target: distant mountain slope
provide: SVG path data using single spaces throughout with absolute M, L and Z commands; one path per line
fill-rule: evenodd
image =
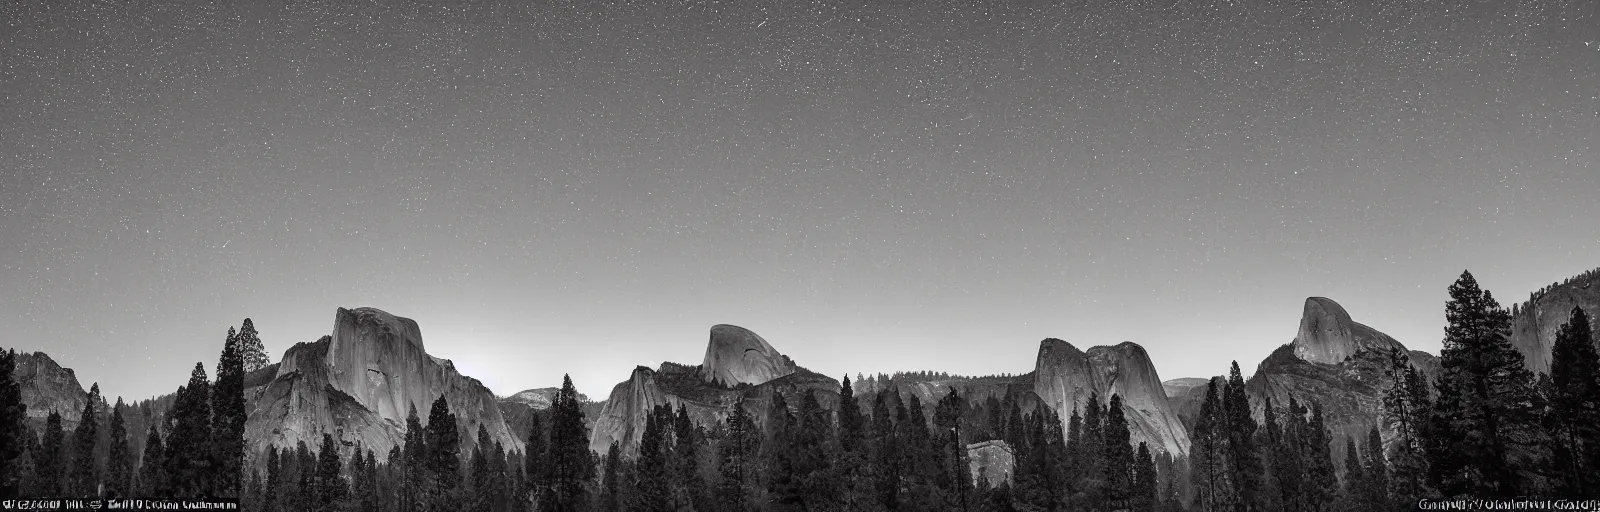
M 1535 372 L 1549 372 L 1550 357 L 1556 331 L 1569 320 L 1573 306 L 1581 307 L 1593 318 L 1600 317 L 1600 269 L 1594 269 L 1531 293 L 1528 300 L 1520 304 L 1514 304 L 1511 343 L 1524 355 L 1526 367 Z
M 1042 340 L 1034 374 L 1034 392 L 1062 418 L 1064 431 L 1073 409 L 1085 406 L 1091 393 L 1096 393 L 1102 402 L 1108 402 L 1113 394 L 1121 395 L 1133 442 L 1146 442 L 1154 452 L 1186 457 L 1190 447 L 1188 432 L 1172 407 L 1154 366 L 1144 348 L 1136 343 L 1126 342 L 1113 346 L 1096 346 L 1082 352 L 1067 341 L 1052 338 Z
M 372 308 L 337 309 L 332 334 L 314 342 L 297 344 L 286 351 L 281 362 L 247 376 L 247 442 L 253 451 L 264 451 L 269 445 L 292 446 L 301 441 L 315 447 L 324 433 L 332 434 L 346 452 L 358 443 L 382 458 L 403 439 L 407 412 L 413 408 L 425 423 L 432 403 L 443 395 L 464 432 L 475 432 L 480 424 L 486 426 L 491 436 L 509 449 L 521 450 L 522 440 L 506 424 L 495 396 L 476 379 L 461 375 L 451 362 L 426 354 L 417 322 Z

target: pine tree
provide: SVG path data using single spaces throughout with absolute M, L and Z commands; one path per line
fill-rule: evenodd
M 166 460 L 165 446 L 156 424 L 152 423 L 149 427 L 139 472 L 137 489 L 140 494 L 147 497 L 157 497 L 167 495 L 170 491 L 167 469 L 170 467 Z
M 412 512 L 421 510 L 424 497 L 432 486 L 427 469 L 427 457 L 428 451 L 426 430 L 422 425 L 416 409 L 413 404 L 408 410 L 406 422 L 407 428 L 404 440 L 404 449 L 399 461 L 391 459 L 391 464 L 398 464 L 404 483 L 399 490 L 400 508 L 405 511 Z
M 15 371 L 16 355 L 15 349 L 0 351 L 0 499 L 15 499 L 23 496 L 22 486 L 24 480 L 28 475 L 22 471 L 23 466 L 32 466 L 24 457 L 29 439 L 32 435 L 25 423 L 26 417 L 26 407 L 21 398 L 21 389 L 14 375 Z
M 331 512 L 335 510 L 338 502 L 344 499 L 347 492 L 345 482 L 342 476 L 342 462 L 338 452 L 338 447 L 330 433 L 324 433 L 317 459 L 314 484 L 317 501 L 317 510 L 325 512 Z
M 238 353 L 242 361 L 243 373 L 250 373 L 270 365 L 271 362 L 257 331 L 251 319 L 245 318 L 238 332 Z
M 1125 508 L 1132 494 L 1135 457 L 1130 442 L 1130 434 L 1121 397 L 1117 394 L 1113 394 L 1106 410 L 1106 421 L 1104 431 L 1104 477 L 1107 500 L 1114 508 Z
M 709 506 L 710 496 L 701 472 L 700 461 L 700 448 L 703 442 L 703 435 L 691 419 L 686 407 L 680 403 L 672 420 L 675 442 L 669 462 L 669 470 L 672 477 L 673 501 L 677 508 L 702 509 Z
M 1226 428 L 1229 479 L 1233 483 L 1231 500 L 1239 511 L 1262 510 L 1259 494 L 1264 470 L 1255 442 L 1258 426 L 1252 416 L 1244 381 L 1238 364 L 1235 360 L 1231 365 L 1229 377 L 1224 389 L 1223 405 Z
M 1091 507 L 1102 507 L 1107 499 L 1105 439 L 1106 410 L 1097 393 L 1092 391 L 1085 405 L 1081 439 L 1082 461 L 1078 470 L 1085 477 L 1080 487 L 1084 494 L 1083 499 Z
M 1158 477 L 1153 457 L 1145 442 L 1140 442 L 1137 449 L 1132 491 L 1128 502 L 1131 510 L 1155 510 L 1158 498 L 1157 490 L 1158 482 Z
M 470 510 L 477 512 L 489 512 L 493 498 L 492 479 L 490 463 L 491 454 L 485 451 L 485 448 L 493 448 L 485 425 L 480 422 L 476 437 L 476 442 L 471 454 L 470 471 L 470 480 L 473 499 L 470 505 Z
M 1211 512 L 1229 509 L 1233 506 L 1226 497 L 1232 495 L 1230 481 L 1228 477 L 1227 444 L 1227 416 L 1214 379 L 1208 383 L 1208 390 L 1194 428 L 1192 461 L 1198 496 L 1197 504 L 1202 511 Z
M 67 492 L 71 495 L 77 497 L 93 496 L 97 493 L 98 479 L 95 456 L 98 437 L 98 420 L 94 405 L 101 399 L 98 383 L 92 385 L 74 435 L 73 451 L 74 459 L 72 465 L 71 478 Z
M 891 387 L 877 393 L 874 399 L 871 423 L 873 454 L 872 459 L 876 478 L 874 486 L 879 507 L 890 510 L 899 509 L 901 498 L 901 474 L 903 470 L 894 417 L 888 408 L 886 398 L 899 393 L 896 388 Z M 1020 417 L 1016 420 L 1016 429 L 1020 434 L 1021 422 Z
M 62 425 L 61 415 L 53 409 L 47 417 L 42 443 L 35 465 L 38 473 L 39 490 L 43 496 L 57 497 L 65 495 L 68 490 L 64 484 L 67 480 L 66 440 Z
M 945 500 L 941 507 L 948 509 L 966 509 L 968 490 L 971 486 L 965 445 L 962 441 L 962 414 L 966 408 L 964 400 L 953 386 L 947 393 L 938 403 L 935 409 L 933 432 L 938 462 L 938 472 L 935 476 L 934 483 Z
M 533 414 L 530 419 L 531 426 L 526 441 L 524 456 L 525 471 L 527 480 L 525 492 L 536 499 L 542 494 L 544 478 L 547 468 L 544 462 L 547 455 L 547 433 L 542 424 L 540 414 Z
M 839 489 L 836 481 L 832 479 L 833 473 L 831 464 L 833 457 L 829 454 L 831 424 L 814 391 L 807 388 L 802 394 L 793 429 L 791 433 L 789 458 L 796 478 L 795 485 L 800 490 L 797 503 L 802 510 L 817 510 L 836 508 Z
M 1451 300 L 1446 303 L 1446 335 L 1440 357 L 1441 370 L 1437 384 L 1438 394 L 1429 423 L 1430 483 L 1447 496 L 1471 495 L 1476 497 L 1505 499 L 1520 495 L 1525 488 L 1522 472 L 1528 469 L 1525 462 L 1533 448 L 1541 445 L 1537 411 L 1542 406 L 1535 390 L 1533 376 L 1524 366 L 1522 355 L 1509 343 L 1510 316 L 1487 291 L 1481 290 L 1471 273 L 1465 272 L 1449 289 Z
M 603 479 L 603 485 L 600 496 L 599 512 L 619 512 L 619 472 L 621 464 L 620 446 L 614 441 L 610 445 L 604 464 Z
M 670 492 L 667 482 L 667 426 L 663 422 L 662 405 L 652 409 L 646 416 L 646 423 L 641 439 L 637 461 L 638 469 L 638 482 L 637 505 L 632 509 L 647 512 L 663 512 L 670 509 Z
M 1589 317 L 1581 307 L 1574 306 L 1567 322 L 1558 329 L 1552 351 L 1549 394 L 1549 421 L 1552 461 L 1556 483 L 1554 491 L 1561 497 L 1572 499 L 1590 498 L 1600 493 L 1600 356 L 1596 350 Z
M 427 451 L 425 460 L 427 477 L 432 483 L 435 494 L 428 500 L 431 504 L 442 505 L 451 501 L 454 492 L 460 483 L 460 435 L 457 425 L 457 416 L 451 412 L 445 396 L 441 394 L 432 404 L 425 432 Z
M 1362 498 L 1364 493 L 1363 489 L 1367 484 L 1356 443 L 1353 438 L 1346 437 L 1346 446 L 1345 467 L 1343 483 L 1339 498 L 1344 510 L 1355 511 L 1364 509 Z
M 1332 502 L 1335 497 L 1334 491 L 1337 487 L 1337 479 L 1331 455 L 1332 434 L 1326 425 L 1321 403 L 1313 402 L 1311 409 L 1311 418 L 1303 433 L 1302 441 L 1303 459 L 1307 472 L 1304 480 L 1307 500 L 1309 505 L 1308 510 L 1315 510 L 1318 505 Z
M 1388 456 L 1393 467 L 1392 494 L 1396 502 L 1395 507 L 1407 505 L 1424 495 L 1424 482 L 1427 472 L 1423 449 L 1423 429 L 1426 424 L 1430 402 L 1425 380 L 1410 363 L 1406 354 L 1397 347 L 1390 350 L 1390 364 L 1385 377 L 1390 381 L 1383 398 L 1383 420 L 1396 434 L 1396 441 Z
M 745 411 L 742 400 L 733 407 L 725 426 L 726 433 L 719 449 L 719 470 L 721 481 L 715 491 L 718 501 L 736 510 L 743 510 L 751 500 L 753 481 L 752 475 L 758 466 L 757 459 L 761 436 L 752 417 Z
M 131 489 L 132 463 L 126 423 L 122 412 L 125 407 L 122 398 L 118 398 L 112 409 L 112 416 L 110 422 L 110 442 L 105 481 L 105 495 L 113 497 L 126 497 Z
M 872 483 L 867 463 L 866 438 L 866 419 L 863 415 L 858 401 L 854 394 L 849 377 L 845 376 L 839 393 L 838 426 L 837 440 L 839 448 L 839 453 L 835 467 L 841 487 L 839 500 L 844 508 L 852 510 L 866 509 L 873 500 Z
M 237 497 L 241 487 L 244 470 L 244 430 L 247 417 L 244 395 L 245 364 L 241 349 L 243 333 L 236 333 L 231 326 L 216 368 L 217 377 L 209 397 L 212 415 L 210 433 L 215 467 L 212 476 L 212 494 L 221 497 Z M 247 318 L 244 323 L 253 337 L 255 328 Z
M 278 448 L 274 445 L 270 445 L 267 454 L 267 474 L 262 503 L 264 512 L 276 512 L 280 509 L 276 506 L 280 501 L 280 491 L 282 483 L 281 464 Z
M 1368 510 L 1382 510 L 1390 507 L 1390 476 L 1384 455 L 1383 442 L 1378 428 L 1375 424 L 1369 431 L 1367 436 L 1363 472 L 1366 478 L 1363 500 L 1363 509 Z
M 540 498 L 540 511 L 562 512 L 586 510 L 590 502 L 585 484 L 593 479 L 595 471 L 593 456 L 588 447 L 589 439 L 584 423 L 584 416 L 569 376 L 564 376 L 563 385 L 552 404 L 547 467 L 546 488 Z
M 196 363 L 188 384 L 180 388 L 173 406 L 169 413 L 173 423 L 166 447 L 169 481 L 173 494 L 178 497 L 199 497 L 211 494 L 215 469 L 211 435 L 210 386 L 202 363 Z

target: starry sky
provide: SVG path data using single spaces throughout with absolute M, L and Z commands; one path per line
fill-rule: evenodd
M 47 352 L 110 395 L 144 398 L 174 391 L 197 360 L 213 366 L 229 326 L 252 317 L 274 361 L 290 346 L 330 333 L 336 307 L 374 306 L 418 321 L 430 350 L 501 394 L 558 384 L 570 372 L 580 391 L 601 399 L 637 365 L 701 362 L 710 325 L 729 322 L 755 330 L 803 366 L 831 375 L 929 369 L 962 374 L 1027 373 L 1045 336 L 1087 346 L 1133 340 L 1147 347 L 1163 378 L 1220 374 L 1236 359 L 1247 371 L 1295 333 L 1304 298 L 1325 295 L 1412 348 L 1438 351 L 1447 286 L 1466 268 L 1505 302 L 1600 263 L 1600 3 L 1580 0 L 1471 1 L 790 1 L 153 1 L 17 0 L 0 7 L 0 345 Z

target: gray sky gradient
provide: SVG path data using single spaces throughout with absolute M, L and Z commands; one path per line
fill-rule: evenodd
M 832 375 L 926 369 L 973 374 L 1030 372 L 1040 339 L 1058 336 L 1082 347 L 1133 340 L 1148 348 L 1163 378 L 1220 374 L 1237 358 L 1246 371 L 1294 334 L 1304 297 L 1326 296 L 1413 348 L 1438 351 L 1446 288 L 1465 267 L 1508 304 L 1541 286 L 1599 265 L 1600 3 L 1582 1 L 1446 2 L 1106 2 L 554 2 L 220 2 L 216 3 L 12 1 L 0 6 L 0 345 L 46 351 L 112 396 L 145 397 L 174 391 L 197 359 L 213 366 L 228 326 L 252 317 L 275 360 L 288 346 L 329 333 L 336 307 L 374 306 L 419 321 L 430 350 L 502 394 L 555 384 L 569 371 L 582 392 L 600 399 L 636 365 L 701 361 L 710 325 L 729 322 L 757 331 L 803 366 Z

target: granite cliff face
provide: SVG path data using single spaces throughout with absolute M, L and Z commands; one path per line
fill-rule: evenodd
M 1219 392 L 1226 381 L 1225 377 L 1217 376 L 1210 379 L 1198 378 L 1182 378 L 1163 381 L 1163 387 L 1169 398 L 1169 402 L 1187 431 L 1193 430 L 1208 389 L 1208 381 L 1216 380 Z
M 1404 347 L 1391 337 L 1372 328 L 1354 321 L 1342 306 L 1330 299 L 1319 297 L 1311 297 L 1306 300 L 1297 336 L 1293 344 L 1295 356 L 1305 361 L 1316 363 L 1337 364 L 1361 350 L 1376 350 L 1385 351 L 1392 347 Z
M 753 332 L 738 326 L 721 324 L 711 327 L 710 340 L 701 366 L 704 379 L 710 382 L 730 386 L 741 384 L 760 384 L 793 373 L 797 367 L 790 359 L 777 351 L 764 339 Z
M 1170 404 L 1160 379 L 1145 350 L 1135 343 L 1127 342 L 1114 346 L 1095 346 L 1085 352 L 1064 341 L 1052 338 L 1041 343 L 1035 370 L 1035 393 L 1066 422 L 1074 408 L 1082 408 L 1092 393 L 1097 393 L 1102 402 L 1108 403 L 1113 394 L 1121 395 L 1133 442 L 1145 442 L 1155 451 L 1180 456 L 1188 455 L 1190 441 L 1185 428 Z
M 64 426 L 69 429 L 76 427 L 88 398 L 88 392 L 80 383 L 72 369 L 62 367 L 44 352 L 23 353 L 18 352 L 13 377 L 19 386 L 23 403 L 26 407 L 29 424 L 42 429 L 48 415 L 53 410 L 59 412 Z M 103 399 L 96 409 L 104 412 L 107 407 Z
M 615 386 L 593 422 L 590 436 L 592 452 L 605 453 L 614 440 L 626 457 L 635 454 L 642 438 L 646 415 L 656 406 L 669 404 L 675 411 L 681 404 L 695 424 L 708 428 L 740 406 L 763 425 L 774 393 L 782 392 L 792 407 L 799 405 L 800 394 L 808 390 L 814 391 L 820 404 L 829 411 L 837 408 L 838 381 L 800 368 L 753 332 L 731 325 L 716 325 L 712 330 L 704 365 L 694 366 L 665 362 L 656 369 L 640 366 L 635 368 L 628 380 Z
M 1528 301 L 1514 307 L 1511 342 L 1524 356 L 1526 367 L 1535 372 L 1548 372 L 1551 364 L 1550 358 L 1556 333 L 1561 325 L 1568 322 L 1573 308 L 1580 307 L 1593 319 L 1600 315 L 1600 268 L 1585 273 L 1533 293 Z
M 1276 350 L 1258 365 L 1257 370 L 1246 382 L 1246 391 L 1258 422 L 1264 418 L 1264 401 L 1269 396 L 1280 415 L 1291 397 L 1308 406 L 1313 401 L 1323 405 L 1325 419 L 1335 440 L 1341 442 L 1347 435 L 1361 440 L 1371 427 L 1381 423 L 1383 393 L 1391 383 L 1386 374 L 1390 365 L 1389 354 L 1391 347 L 1403 350 L 1411 363 L 1430 379 L 1437 373 L 1438 362 L 1436 357 L 1426 353 L 1408 350 L 1392 338 L 1367 326 L 1353 321 L 1341 306 L 1329 299 L 1314 297 L 1307 299 L 1297 338 Z M 1392 439 L 1394 433 L 1384 426 L 1381 431 L 1386 441 Z M 1344 450 L 1334 450 L 1336 459 L 1342 460 Z M 1198 399 L 1204 400 L 1204 387 L 1199 390 Z
M 521 449 L 522 440 L 507 427 L 494 395 L 477 380 L 460 374 L 450 362 L 426 354 L 419 329 L 414 321 L 371 308 L 339 309 L 336 313 L 332 336 L 291 347 L 263 384 L 264 374 L 247 376 L 247 406 L 250 410 L 245 437 L 253 450 L 265 450 L 268 445 L 293 446 L 301 440 L 314 447 L 324 433 L 330 433 L 347 448 L 359 443 L 382 457 L 403 440 L 406 414 L 413 406 L 425 423 L 432 402 L 443 394 L 463 432 L 475 432 L 482 423 L 493 438 L 509 448 Z

